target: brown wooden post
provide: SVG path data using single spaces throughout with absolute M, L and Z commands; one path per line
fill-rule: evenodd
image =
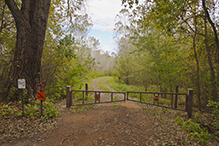
M 175 96 L 175 106 L 173 107 L 177 108 L 178 97 L 177 94 Z M 176 86 L 175 93 L 179 93 L 178 92 L 178 86 Z
M 70 91 L 70 106 L 72 106 L 72 91 Z
M 192 111 L 193 97 L 193 89 L 189 88 L 188 91 L 187 101 L 187 105 L 186 110 L 187 108 L 188 117 L 191 118 L 192 116 Z
M 88 84 L 85 84 L 85 90 L 88 91 Z M 86 92 L 86 101 L 88 97 L 88 92 Z
M 95 104 L 96 102 L 96 93 L 95 91 L 94 100 L 95 98 Z
M 140 103 L 142 100 L 142 93 L 140 93 Z
M 113 100 L 113 91 L 111 94 L 111 103 Z
M 129 100 L 128 95 L 129 93 L 127 91 L 127 100 Z
M 126 101 L 126 93 L 124 93 L 124 101 Z
M 83 93 L 83 103 L 81 104 L 84 104 L 84 90 Z
M 173 93 L 171 96 L 171 108 L 173 108 Z
M 66 88 L 66 108 L 70 108 L 71 104 L 70 106 L 70 102 L 71 94 L 70 96 L 71 92 L 71 88 L 72 87 L 68 86 Z

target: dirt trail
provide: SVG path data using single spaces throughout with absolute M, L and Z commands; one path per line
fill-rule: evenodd
M 102 91 L 97 85 L 97 83 L 100 83 L 107 88 L 109 88 L 107 89 L 111 91 L 118 92 L 106 84 L 106 80 L 108 79 L 105 78 L 100 78 L 91 83 L 91 86 L 88 88 L 92 88 L 88 90 L 95 90 Z M 107 93 L 101 93 L 101 95 L 100 102 L 111 101 L 111 94 Z M 124 95 L 122 94 L 121 94 L 114 93 L 114 100 L 122 100 L 124 99 Z
M 37 145 L 49 146 L 48 145 L 54 146 L 58 145 L 75 146 L 83 145 L 81 146 L 96 145 L 120 145 L 118 146 L 127 145 L 157 145 L 158 136 L 153 133 L 151 126 L 154 123 L 150 120 L 150 116 L 145 114 L 140 106 L 134 103 L 128 102 L 121 102 L 123 103 L 101 104 L 95 105 L 95 107 L 81 114 L 69 113 L 64 116 L 59 123 L 58 128 L 53 130 L 50 135 L 47 136 L 44 141 L 37 142 Z M 95 83 L 100 82 L 101 78 L 92 83 L 91 88 L 94 90 L 99 90 Z M 101 101 L 109 100 L 109 97 L 105 95 L 101 96 Z M 106 80 L 102 80 L 102 84 L 111 91 L 116 91 L 104 84 Z
M 66 146 L 79 146 L 100 145 L 109 146 L 113 145 L 124 146 L 140 146 L 151 145 L 155 146 L 157 145 L 161 145 L 160 138 L 154 131 L 153 127 L 154 123 L 154 116 L 146 114 L 138 104 L 126 101 L 127 102 L 115 103 L 101 104 L 95 105 L 92 109 L 79 113 L 71 112 L 71 109 L 65 109 L 65 101 L 60 105 L 61 109 L 60 111 L 62 116 L 56 128 L 48 132 L 43 134 L 39 134 L 33 137 L 29 137 L 18 139 L 7 144 L 3 144 L 3 146 L 11 145 L 24 146 L 34 145 L 37 146 L 57 146 L 61 145 Z M 92 83 L 90 89 L 94 90 L 98 90 L 98 86 L 95 85 L 102 79 L 98 79 Z M 101 96 L 102 100 L 108 100 L 106 96 Z M 106 85 L 103 86 L 113 91 L 113 89 Z M 101 81 L 104 84 L 105 80 Z

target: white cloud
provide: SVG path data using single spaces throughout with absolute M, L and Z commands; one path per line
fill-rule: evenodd
M 112 52 L 115 50 L 111 47 L 113 46 L 107 45 L 106 46 L 102 46 L 102 49 L 105 53 L 107 51 L 111 53 Z
M 115 19 L 116 14 L 118 14 L 122 7 L 121 4 L 122 3 L 121 0 L 89 0 L 87 5 L 87 11 L 90 17 L 91 15 L 93 23 L 93 29 L 98 29 L 104 32 L 104 31 L 113 32 L 114 25 L 115 23 L 114 19 Z
M 115 18 L 118 13 L 119 15 L 119 11 L 123 8 L 122 4 L 122 0 L 88 0 L 87 2 L 86 11 L 88 14 L 92 19 L 93 27 L 91 28 L 95 30 L 99 30 L 104 33 L 102 34 L 101 34 L 93 32 L 93 36 L 99 39 L 100 41 L 101 49 L 105 52 L 107 51 L 111 53 L 111 52 L 115 51 L 116 46 L 117 46 L 116 42 L 118 38 L 113 38 L 111 34 L 113 31 L 115 23 Z M 107 32 L 110 37 L 111 35 L 111 41 L 106 35 L 108 34 L 104 34 Z M 106 45 L 106 39 L 108 39 L 108 43 Z M 140 0 L 141 3 L 142 0 Z

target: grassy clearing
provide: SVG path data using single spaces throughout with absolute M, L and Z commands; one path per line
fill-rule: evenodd
M 112 88 L 120 92 L 134 91 L 145 92 L 145 88 L 140 86 L 127 85 L 123 83 L 119 83 L 119 80 L 117 78 L 113 77 L 104 77 L 105 80 L 106 78 L 106 84 Z M 171 95 L 159 95 L 159 103 L 160 105 L 171 106 Z M 142 102 L 144 102 L 153 103 L 154 95 L 152 94 L 142 94 Z M 185 101 L 185 95 L 184 97 L 178 96 L 178 104 L 181 105 L 180 108 L 184 109 Z M 138 93 L 130 93 L 129 96 L 130 97 L 139 101 L 140 101 L 140 94 Z M 155 92 L 157 91 L 157 87 L 155 86 L 150 86 L 149 88 L 148 86 L 147 92 Z M 173 98 L 173 102 L 174 104 L 174 99 L 175 95 Z
M 97 84 L 100 89 L 100 90 L 109 91 L 111 91 L 109 89 L 104 86 L 100 81 L 98 84 L 97 82 Z
M 112 88 L 116 90 L 121 92 L 132 91 L 144 91 L 144 87 L 138 87 L 130 85 L 127 85 L 123 83 L 119 83 L 119 81 L 118 81 L 113 77 L 104 77 L 108 79 L 106 79 L 106 84 L 108 85 Z
M 91 84 L 96 80 L 97 80 L 101 77 L 97 78 L 90 79 L 80 83 L 77 87 L 76 85 L 76 89 L 83 90 L 85 90 L 85 84 L 88 84 L 88 90 L 92 90 Z M 73 95 L 73 105 L 80 104 L 82 104 L 83 100 L 83 92 L 74 92 L 72 93 Z M 85 103 L 90 103 L 94 101 L 94 97 L 91 95 L 94 93 L 89 93 L 88 91 L 88 95 L 87 97 L 85 92 L 84 95 Z M 75 106 L 78 107 L 76 108 L 77 110 L 74 109 L 73 111 L 81 111 L 78 108 L 81 108 L 82 112 L 83 110 L 83 106 L 78 106 L 80 107 Z

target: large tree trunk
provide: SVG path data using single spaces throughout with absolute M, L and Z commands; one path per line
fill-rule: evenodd
M 17 79 L 25 79 L 27 88 L 28 98 L 30 98 L 36 95 L 36 84 L 40 79 L 41 64 L 41 60 L 46 30 L 49 11 L 50 4 L 51 0 L 22 0 L 22 5 L 20 11 L 14 0 L 4 0 L 11 11 L 16 23 L 17 32 L 17 36 L 16 47 L 14 53 L 13 69 L 11 75 L 13 80 L 10 82 L 9 89 L 13 87 L 17 87 Z M 15 92 L 17 93 L 13 95 L 11 100 L 17 100 L 19 96 L 19 92 Z

